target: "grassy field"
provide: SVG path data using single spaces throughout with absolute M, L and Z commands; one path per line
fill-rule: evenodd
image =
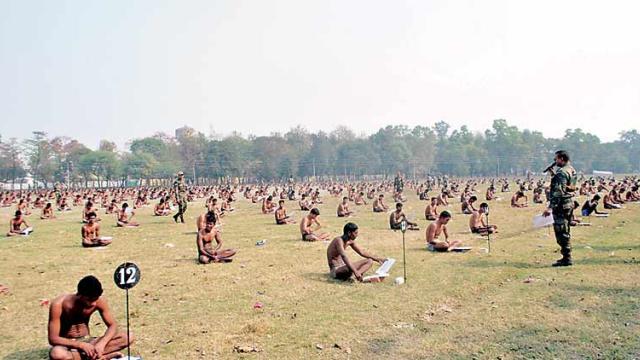
M 0 359 L 45 359 L 48 346 L 46 336 L 47 309 L 39 302 L 74 290 L 79 278 L 92 273 L 103 281 L 106 296 L 122 328 L 125 323 L 124 292 L 113 285 L 113 271 L 122 261 L 135 261 L 141 269 L 142 280 L 131 292 L 131 322 L 137 341 L 132 350 L 146 359 L 254 358 L 259 359 L 345 358 L 360 359 L 424 358 L 435 359 L 631 359 L 640 357 L 640 205 L 631 204 L 606 219 L 593 218 L 591 227 L 573 228 L 574 267 L 556 269 L 548 266 L 559 257 L 552 230 L 531 230 L 531 219 L 542 207 L 512 210 L 506 200 L 492 203 L 491 222 L 499 225 L 501 233 L 494 237 L 491 254 L 485 254 L 486 241 L 467 232 L 468 217 L 461 214 L 457 199 L 449 209 L 455 214 L 449 228 L 452 235 L 475 249 L 465 254 L 436 254 L 425 251 L 424 229 L 427 221 L 420 220 L 421 231 L 407 232 L 407 283 L 399 286 L 388 280 L 380 284 L 338 283 L 327 278 L 326 243 L 305 243 L 299 240 L 298 225 L 276 226 L 272 215 L 261 215 L 258 207 L 243 200 L 236 202 L 237 212 L 224 219 L 224 245 L 239 249 L 234 263 L 203 265 L 196 264 L 195 217 L 204 210 L 202 202 L 190 203 L 186 225 L 175 225 L 170 218 L 151 217 L 151 208 L 139 209 L 136 217 L 143 225 L 136 229 L 115 228 L 114 219 L 103 214 L 102 233 L 114 237 L 114 243 L 106 249 L 85 249 L 80 246 L 80 208 L 61 215 L 54 221 L 39 221 L 34 214 L 29 220 L 37 231 L 29 237 L 0 238 L 0 283 L 11 287 L 9 295 L 0 295 Z M 402 234 L 388 230 L 387 214 L 373 214 L 368 206 L 356 207 L 357 215 L 350 219 L 360 226 L 359 244 L 375 254 L 398 259 L 392 277 L 402 276 Z M 346 220 L 335 217 L 337 199 L 325 196 L 325 204 L 319 207 L 326 230 L 338 236 Z M 425 204 L 410 193 L 405 211 L 422 220 Z M 255 347 L 259 352 L 248 354 L 234 353 L 234 346 Z M 8 224 L 10 209 L 1 209 L 0 223 Z M 255 241 L 267 239 L 267 246 L 255 247 Z M 104 330 L 101 326 L 92 326 L 94 336 Z M 257 300 L 265 304 L 261 310 L 252 308 Z M 94 315 L 90 324 L 100 323 L 99 315 Z M 293 211 L 297 220 L 303 215 L 300 211 Z

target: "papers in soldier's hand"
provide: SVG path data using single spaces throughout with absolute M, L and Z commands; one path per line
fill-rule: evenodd
M 545 217 L 546 216 L 540 215 L 535 215 L 533 219 L 533 227 L 535 228 L 539 228 L 549 226 L 553 224 L 554 220 L 553 221 L 553 216 L 550 215 Z

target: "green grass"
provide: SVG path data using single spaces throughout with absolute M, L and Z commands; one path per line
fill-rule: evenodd
M 501 231 L 492 243 L 491 255 L 479 251 L 487 242 L 467 232 L 468 217 L 460 214 L 458 201 L 449 208 L 455 214 L 449 229 L 453 237 L 462 239 L 475 250 L 464 254 L 436 254 L 424 251 L 424 219 L 419 232 L 407 232 L 407 284 L 397 287 L 391 280 L 380 284 L 338 283 L 327 278 L 326 244 L 300 242 L 297 225 L 275 226 L 272 215 L 260 215 L 258 206 L 239 200 L 236 213 L 224 219 L 224 245 L 240 250 L 232 264 L 196 265 L 194 218 L 205 209 L 201 201 L 189 205 L 187 225 L 175 225 L 170 218 L 151 217 L 151 208 L 139 209 L 137 219 L 144 225 L 137 229 L 114 228 L 114 219 L 103 215 L 102 234 L 114 236 L 114 243 L 105 250 L 84 249 L 80 245 L 79 208 L 52 221 L 30 220 L 36 231 L 29 237 L 0 239 L 0 283 L 10 286 L 10 295 L 0 295 L 0 359 L 46 359 L 47 348 L 46 331 L 47 309 L 39 305 L 39 300 L 74 291 L 78 279 L 90 273 L 102 279 L 106 296 L 121 326 L 125 326 L 124 292 L 113 285 L 113 270 L 124 261 L 135 261 L 141 269 L 143 279 L 131 292 L 132 329 L 138 340 L 133 350 L 147 359 L 255 358 L 264 359 L 339 358 L 368 359 L 412 358 L 449 359 L 631 359 L 640 357 L 640 205 L 633 204 L 606 219 L 592 218 L 593 227 L 572 228 L 575 267 L 558 269 L 548 266 L 560 256 L 551 230 L 530 230 L 531 216 L 542 211 L 540 207 L 512 210 L 506 200 L 492 203 L 491 222 L 499 225 Z M 402 234 L 387 230 L 387 214 L 373 214 L 369 206 L 356 208 L 357 216 L 349 220 L 360 224 L 359 243 L 373 253 L 399 259 L 392 276 L 402 276 Z M 346 220 L 335 217 L 337 199 L 326 197 L 321 209 L 325 229 L 337 236 Z M 425 204 L 412 194 L 404 210 L 421 220 Z M 232 352 L 235 345 L 254 345 L 263 351 L 245 356 Z M 94 336 L 102 331 L 97 314 L 91 321 Z M 10 209 L 1 209 L 0 223 L 8 224 Z M 267 246 L 255 247 L 256 240 L 267 239 Z M 260 311 L 252 308 L 257 300 L 265 305 Z

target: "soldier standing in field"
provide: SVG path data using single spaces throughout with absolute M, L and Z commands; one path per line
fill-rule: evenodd
M 178 213 L 173 216 L 174 221 L 177 223 L 179 217 L 182 224 L 185 221 L 183 216 L 186 211 L 187 207 L 187 187 L 184 178 L 184 174 L 181 170 L 177 175 L 177 177 L 173 184 L 173 188 L 175 193 L 176 201 L 178 205 Z
M 550 187 L 549 206 L 542 215 L 546 216 L 553 215 L 554 221 L 554 231 L 557 243 L 561 248 L 562 258 L 552 265 L 555 266 L 572 266 L 570 235 L 570 222 L 573 212 L 573 199 L 576 189 L 576 171 L 570 164 L 570 158 L 568 152 L 560 150 L 556 152 L 554 162 L 547 170 L 553 175 Z M 556 166 L 560 168 L 556 171 L 552 170 Z

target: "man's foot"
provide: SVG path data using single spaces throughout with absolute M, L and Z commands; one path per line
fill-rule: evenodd
M 564 258 L 557 261 L 551 266 L 555 267 L 572 266 L 572 262 L 571 259 L 566 259 Z

